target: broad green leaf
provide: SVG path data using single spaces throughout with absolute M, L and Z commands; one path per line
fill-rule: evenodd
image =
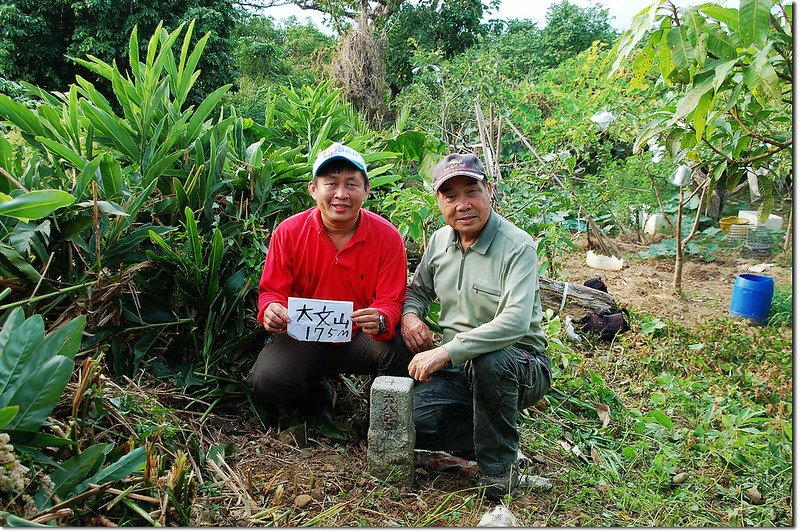
M 723 32 L 719 26 L 713 25 L 709 25 L 709 30 L 707 34 L 706 44 L 708 53 L 713 55 L 721 59 L 738 59 L 739 57 L 734 43 L 734 39 L 729 35 Z
M 17 414 L 19 410 L 19 405 L 11 405 L 13 406 L 0 407 L 0 429 L 4 428 L 7 425 L 12 421 Z
M 382 186 L 388 184 L 394 183 L 403 178 L 403 176 L 396 174 L 388 174 L 386 175 L 382 175 L 376 178 L 370 180 L 370 187 L 374 189 Z
M 105 155 L 99 155 L 87 163 L 76 180 L 76 183 L 73 192 L 76 201 L 82 198 L 89 183 L 93 180 L 102 160 Z
M 681 27 L 672 27 L 667 34 L 667 42 L 671 52 L 672 61 L 677 69 L 687 69 L 691 67 L 693 62 L 694 54 L 693 48 L 688 40 L 686 28 Z
M 697 142 L 701 142 L 708 116 L 709 109 L 713 107 L 714 94 L 713 91 L 709 91 L 702 95 L 695 108 L 692 114 L 692 119 Z
M 771 0 L 740 0 L 739 15 L 739 33 L 741 46 L 745 48 L 754 45 L 758 48 L 762 47 L 767 43 L 770 20 Z
M 746 68 L 743 73 L 744 82 L 761 105 L 765 107 L 769 105 L 776 106 L 780 105 L 782 96 L 781 89 L 781 83 L 775 70 L 769 62 L 767 56 L 769 46 L 759 53 L 753 63 Z
M 77 495 L 88 489 L 90 484 L 95 484 L 99 485 L 111 481 L 117 482 L 122 480 L 135 471 L 142 469 L 144 467 L 146 458 L 146 451 L 145 447 L 137 447 L 121 457 L 115 462 L 95 473 L 92 477 L 88 478 L 72 489 L 71 495 Z
M 77 153 L 62 143 L 42 136 L 37 136 L 36 140 L 46 147 L 50 153 L 61 157 L 65 159 L 79 171 L 83 170 L 87 163 L 79 153 Z
M 33 286 L 40 283 L 42 279 L 41 274 L 35 269 L 13 248 L 5 244 L 0 243 L 0 255 L 4 256 L 5 258 L 16 271 L 17 275 L 26 279 Z
M 206 294 L 206 302 L 210 304 L 217 295 L 219 287 L 219 273 L 224 251 L 222 234 L 218 228 L 214 228 L 211 250 L 209 261 L 209 268 L 207 276 L 208 282 L 208 290 Z
M 661 34 L 663 30 L 658 30 L 648 41 L 645 46 L 636 56 L 633 63 L 630 85 L 631 89 L 639 88 L 644 86 L 643 82 L 646 75 L 653 64 L 655 58 L 657 45 L 661 38 Z
M 651 138 L 656 136 L 667 129 L 670 116 L 666 114 L 659 114 L 652 119 L 644 128 L 636 139 L 633 148 L 634 153 L 638 153 L 646 142 Z
M 758 210 L 758 217 L 761 222 L 765 222 L 771 213 L 774 207 L 775 201 L 775 196 L 771 192 L 771 186 L 760 186 L 759 190 L 765 191 L 765 192 L 762 204 Z M 768 181 L 767 185 L 771 184 Z
M 140 80 L 140 62 L 139 57 L 138 34 L 137 26 L 134 26 L 131 32 L 128 49 L 129 64 L 132 73 L 135 79 Z
M 82 335 L 86 325 L 86 318 L 83 316 L 78 316 L 47 335 L 44 340 L 36 349 L 31 359 L 31 364 L 36 366 L 37 361 L 43 362 L 47 359 L 57 355 L 72 360 L 75 356 L 81 345 Z
M 230 83 L 219 88 L 207 96 L 195 111 L 187 127 L 185 139 L 187 143 L 194 141 L 200 132 L 201 127 L 207 118 L 217 105 L 226 92 L 230 89 L 231 85 Z
M 727 161 L 723 160 L 716 164 L 711 175 L 710 185 L 709 185 L 712 189 L 716 187 L 719 180 L 727 168 Z
M 111 80 L 113 75 L 114 68 L 110 64 L 95 56 L 87 53 L 88 60 L 77 57 L 67 56 L 71 60 L 76 62 L 106 79 Z
M 0 511 L 0 520 L 5 525 L 9 527 L 49 527 L 48 525 L 27 520 L 18 516 L 4 511 Z
M 686 34 L 688 38 L 688 41 L 692 47 L 696 47 L 700 37 L 706 30 L 705 21 L 699 14 L 696 9 L 690 8 L 684 11 L 684 15 L 682 19 L 682 24 L 687 30 Z
M 105 154 L 102 159 L 99 167 L 102 178 L 102 188 L 105 198 L 109 200 L 122 197 L 123 178 L 122 173 L 122 169 L 119 162 L 110 154 Z
M 739 11 L 734 8 L 726 8 L 714 3 L 708 3 L 697 6 L 697 9 L 704 14 L 713 19 L 724 24 L 733 32 L 738 32 L 739 28 Z
M 733 59 L 721 63 L 714 67 L 714 75 L 713 90 L 717 92 L 725 81 L 726 81 L 731 70 L 738 62 L 738 59 Z
M 80 87 L 79 91 L 86 99 L 92 105 L 104 111 L 109 115 L 113 115 L 114 111 L 105 96 L 95 88 L 93 84 L 79 75 L 76 75 L 76 81 Z M 80 99 L 79 104 L 81 107 L 87 102 Z M 91 144 L 87 144 L 87 150 L 89 145 Z
M 0 404 L 19 405 L 21 410 L 8 427 L 20 430 L 37 430 L 45 421 L 61 397 L 71 377 L 74 366 L 74 361 L 62 356 L 55 356 L 39 366 L 33 371 L 27 371 L 20 375 L 13 394 L 9 395 L 4 392 L 0 399 Z M 7 392 L 13 389 L 10 385 Z
M 9 314 L 0 331 L 0 377 L 3 373 L 2 366 L 2 361 L 7 359 L 3 356 L 3 352 L 10 336 L 14 330 L 22 324 L 25 320 L 24 312 L 18 307 L 13 310 Z
M 690 91 L 688 91 L 676 106 L 676 110 L 670 121 L 671 124 L 687 116 L 695 110 L 701 99 L 705 94 L 713 91 L 714 76 L 710 72 L 705 74 L 705 78 L 696 82 Z
M 51 479 L 55 486 L 53 494 L 62 499 L 66 499 L 76 486 L 94 474 L 101 466 L 108 452 L 112 450 L 114 444 L 96 444 L 85 449 L 82 453 L 62 463 L 51 475 Z
M 45 131 L 35 113 L 22 104 L 15 101 L 4 94 L 0 94 L 0 119 L 8 121 L 20 128 L 23 132 L 35 137 L 44 135 Z
M 45 217 L 60 208 L 72 204 L 75 200 L 74 196 L 64 191 L 52 189 L 45 189 L 25 193 L 10 200 L 0 201 L 0 215 L 8 216 L 20 219 L 37 219 Z
M 666 86 L 671 86 L 670 76 L 675 67 L 672 58 L 668 43 L 668 37 L 669 33 L 668 29 L 662 30 L 662 35 L 660 41 L 657 46 L 658 52 L 658 64 L 662 79 Z
M 653 419 L 658 423 L 668 429 L 672 429 L 673 424 L 670 418 L 661 411 L 653 411 L 652 414 Z
M 81 107 L 84 113 L 88 118 L 94 127 L 99 131 L 113 139 L 115 147 L 129 158 L 133 162 L 138 161 L 141 155 L 139 148 L 130 133 L 122 123 L 119 118 L 91 104 L 84 100 L 81 100 Z

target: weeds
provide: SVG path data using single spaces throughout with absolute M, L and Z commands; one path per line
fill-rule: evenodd
M 789 285 L 776 287 L 774 293 L 767 325 L 778 327 L 791 327 L 793 320 L 793 309 L 792 286 Z
M 560 453 L 548 453 L 548 469 L 558 472 L 553 482 L 572 487 L 570 498 L 557 500 L 558 509 L 549 514 L 546 526 L 790 526 L 792 522 L 792 435 L 791 338 L 774 327 L 747 327 L 731 319 L 710 320 L 692 329 L 641 315 L 632 332 L 618 337 L 614 344 L 594 346 L 590 357 L 577 352 L 566 357 L 570 364 L 556 367 L 548 415 L 557 425 L 537 415 L 527 419 L 523 429 L 527 443 L 537 450 L 560 443 Z M 611 421 L 605 428 L 590 407 L 597 404 L 610 405 Z M 634 348 L 638 356 L 619 356 Z M 598 510 L 584 514 L 585 507 Z

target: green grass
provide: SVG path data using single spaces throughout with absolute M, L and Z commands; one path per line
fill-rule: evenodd
M 544 475 L 550 477 L 555 487 L 539 501 L 548 517 L 545 526 L 730 527 L 792 525 L 792 332 L 778 326 L 747 327 L 729 318 L 712 319 L 689 328 L 670 322 L 656 334 L 643 334 L 641 326 L 653 321 L 644 315 L 631 332 L 617 337 L 613 344 L 600 343 L 582 348 L 586 351 L 554 356 L 554 392 L 549 394 L 548 419 L 539 416 L 527 417 L 523 426 L 523 450 L 548 456 Z M 603 429 L 596 405 L 602 403 L 611 409 L 611 422 Z M 763 503 L 747 494 L 754 487 L 763 497 Z M 686 473 L 683 482 L 672 481 L 678 473 Z
M 767 323 L 770 325 L 778 327 L 779 326 L 791 327 L 793 320 L 792 289 L 791 285 L 776 286 L 771 305 L 770 312 Z

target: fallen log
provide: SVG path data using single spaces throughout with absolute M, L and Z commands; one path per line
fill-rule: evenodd
M 540 294 L 543 308 L 558 312 L 563 308 L 568 314 L 578 317 L 589 311 L 598 310 L 608 310 L 615 305 L 614 297 L 605 292 L 582 285 L 540 277 Z M 565 294 L 565 284 L 566 286 L 566 297 Z

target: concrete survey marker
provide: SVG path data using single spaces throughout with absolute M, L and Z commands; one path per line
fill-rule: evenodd
M 412 418 L 413 396 L 413 382 L 412 378 L 381 376 L 375 379 L 371 388 L 370 419 L 368 434 L 368 465 L 369 473 L 378 479 L 409 487 L 414 485 L 414 460 L 415 432 Z

